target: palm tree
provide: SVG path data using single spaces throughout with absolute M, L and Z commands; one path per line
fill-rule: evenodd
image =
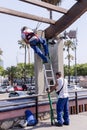
M 29 48 L 30 50 L 29 44 L 27 44 L 22 40 L 18 40 L 18 44 L 20 44 L 20 48 L 19 46 L 20 50 L 21 48 L 25 48 L 25 64 L 26 62 L 26 48 L 28 51 L 28 63 L 30 63 L 30 57 Z
M 62 0 L 41 0 L 41 1 L 49 3 L 54 5 L 58 5 L 61 4 Z M 48 10 L 50 11 L 50 19 L 52 19 L 52 10 Z
M 24 40 L 18 40 L 18 44 L 20 44 L 20 48 L 19 46 L 20 49 L 23 48 L 25 49 L 25 53 L 24 62 L 24 70 L 23 68 L 24 75 L 24 79 L 26 82 L 26 58 L 27 50 L 28 48 L 28 52 L 29 58 L 28 56 L 29 60 L 30 63 L 30 61 L 29 48 L 29 44 L 26 44 Z
M 74 58 L 70 53 L 70 49 L 73 50 L 74 50 L 74 44 L 71 40 L 67 40 L 64 42 L 64 46 L 63 50 L 65 51 L 66 50 L 68 54 L 67 53 L 66 59 L 68 59 L 68 82 L 70 85 L 70 64 L 71 60 L 75 59 Z
M 1 49 L 0 47 L 0 60 L 3 53 L 3 51 Z
M 0 47 L 0 54 L 1 56 L 3 52 Z
M 2 66 L 2 61 L 3 61 L 1 57 L 3 53 L 3 52 L 0 47 L 0 66 Z
M 12 67 L 7 67 L 5 71 L 4 70 L 5 74 L 6 76 L 7 74 L 9 81 L 10 85 L 13 85 L 13 81 L 16 75 L 16 67 L 14 66 L 10 66 Z

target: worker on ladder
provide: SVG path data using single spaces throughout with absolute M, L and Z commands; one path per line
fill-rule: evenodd
M 34 31 L 29 28 L 25 26 L 21 29 L 21 37 L 25 42 L 26 44 L 30 44 L 31 48 L 35 51 L 34 52 L 38 54 L 43 61 L 43 63 L 48 63 L 48 57 L 49 53 L 48 50 L 48 46 L 46 42 L 46 39 L 39 37 L 33 32 Z M 42 45 L 44 50 L 44 54 L 40 48 L 40 45 Z

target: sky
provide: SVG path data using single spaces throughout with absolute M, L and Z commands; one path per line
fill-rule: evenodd
M 33 29 L 34 29 L 37 27 L 38 23 L 37 21 L 29 20 L 12 16 L 4 14 L 0 14 L 0 48 L 2 49 L 3 53 L 3 54 L 1 57 L 4 62 L 4 68 L 6 68 L 10 66 L 15 66 L 18 64 L 16 63 L 24 62 L 24 49 L 19 49 L 18 40 L 22 39 L 21 38 L 21 34 L 20 31 L 22 27 L 26 25 L 27 26 Z M 75 22 L 68 28 L 65 30 L 68 32 L 71 30 L 77 30 L 77 63 L 79 64 L 83 63 L 87 63 L 87 57 L 86 59 L 87 49 L 87 29 L 87 12 L 84 14 Z M 49 11 L 47 10 L 33 5 L 18 1 L 19 0 L 0 0 L 0 7 L 5 7 L 7 8 L 16 10 L 27 13 L 32 14 L 43 17 L 49 18 Z M 63 0 L 62 4 L 60 6 L 64 8 L 68 9 L 77 1 L 73 0 Z M 49 24 L 41 23 L 39 21 L 39 26 L 38 30 L 43 30 L 49 26 Z M 53 19 L 55 20 L 60 19 L 58 18 L 62 16 L 62 14 L 54 12 L 53 13 Z M 30 49 L 30 62 L 34 62 L 34 54 L 32 49 Z M 73 64 L 74 60 L 72 63 Z M 66 62 L 65 60 L 64 62 Z

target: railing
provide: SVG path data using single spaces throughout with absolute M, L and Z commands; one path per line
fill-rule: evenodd
M 69 102 L 74 101 L 75 105 L 74 103 L 74 106 L 73 105 L 70 107 L 74 107 L 74 111 L 74 112 L 72 113 L 77 114 L 80 112 L 87 111 L 87 89 L 79 89 L 81 90 L 77 90 L 69 91 L 70 96 L 69 99 L 71 101 Z M 82 108 L 81 109 L 81 107 L 82 107 Z M 84 110 L 81 110 L 82 109 Z
M 38 116 L 40 112 L 45 112 L 50 110 L 49 103 L 48 99 L 46 98 L 47 96 L 47 92 L 46 94 L 38 95 L 33 95 L 24 97 L 16 98 L 18 97 L 14 98 L 4 99 L 0 100 L 0 121 L 3 120 L 7 119 L 12 118 L 23 116 L 24 116 L 24 113 L 26 109 L 28 109 L 32 111 L 36 116 L 37 122 L 38 120 Z M 87 111 L 87 89 L 83 89 L 79 90 L 69 91 L 70 96 L 69 99 L 70 107 L 69 105 L 70 109 L 70 114 L 78 114 L 80 112 Z M 56 97 L 54 98 L 51 97 L 52 99 L 54 110 L 56 107 Z M 43 96 L 45 97 L 45 101 L 44 98 L 40 99 L 40 101 L 38 101 L 38 97 L 41 97 L 39 96 Z
M 0 100 L 0 120 L 8 119 L 9 117 L 14 118 L 15 117 L 19 117 L 24 115 L 24 111 L 27 109 L 32 107 L 33 108 L 34 108 L 33 112 L 36 114 L 36 118 L 38 121 L 38 95 L 32 95 L 34 96 L 19 97 L 20 98 L 17 97 L 8 99 L 4 99 Z M 20 110 L 20 111 L 18 114 L 17 111 L 18 111 Z M 4 113 L 4 117 L 3 115 Z M 7 116 L 8 114 L 8 118 Z

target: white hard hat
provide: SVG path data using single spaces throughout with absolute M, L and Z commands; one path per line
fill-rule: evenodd
M 21 30 L 21 32 L 30 32 L 28 33 L 33 32 L 32 29 L 31 29 L 26 26 L 24 26 Z

